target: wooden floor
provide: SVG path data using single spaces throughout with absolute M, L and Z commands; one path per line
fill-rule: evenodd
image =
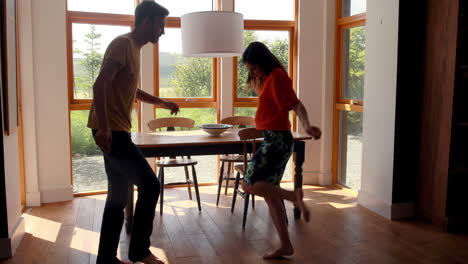
M 348 191 L 336 189 L 332 187 L 306 187 L 306 203 L 311 207 L 312 215 L 310 224 L 293 220 L 291 206 L 287 205 L 290 222 L 289 231 L 297 253 L 289 260 L 263 261 L 261 255 L 279 243 L 264 201 L 257 199 L 256 209 L 249 212 L 246 231 L 241 230 L 241 203 L 232 215 L 229 208 L 232 197 L 223 195 L 219 208 L 215 206 L 216 196 L 216 186 L 201 187 L 202 213 L 198 212 L 195 202 L 189 201 L 186 189 L 167 189 L 163 218 L 156 214 L 152 239 L 152 251 L 170 264 L 228 264 L 247 263 L 385 263 L 468 263 L 468 237 L 435 231 L 429 226 L 420 223 L 406 222 L 391 222 L 357 205 L 355 195 Z M 71 202 L 52 204 L 33 209 L 26 216 L 26 235 L 13 259 L 0 262 L 1 264 L 58 263 L 95 263 L 102 213 L 105 199 L 104 195 L 78 198 Z M 128 243 L 128 237 L 122 232 L 119 256 L 126 259 Z

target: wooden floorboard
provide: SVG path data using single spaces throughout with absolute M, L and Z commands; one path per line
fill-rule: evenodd
M 261 198 L 256 198 L 256 208 L 249 210 L 246 229 L 241 228 L 244 201 L 239 197 L 233 214 L 230 210 L 232 193 L 221 196 L 220 205 L 216 207 L 216 186 L 200 187 L 202 209 L 199 213 L 194 194 L 194 200 L 189 200 L 186 188 L 166 189 L 163 216 L 159 216 L 159 206 L 157 207 L 151 243 L 151 250 L 168 264 L 226 264 L 279 263 L 413 263 L 468 263 L 468 235 L 442 233 L 428 224 L 412 221 L 389 221 L 357 205 L 354 193 L 332 187 L 307 186 L 305 192 L 306 204 L 311 208 L 311 223 L 293 220 L 292 204 L 286 203 L 291 239 L 296 251 L 295 255 L 287 261 L 263 261 L 261 256 L 275 247 L 279 242 L 265 203 Z M 71 263 L 95 263 L 106 195 L 97 195 L 77 198 L 70 202 L 51 204 L 32 209 L 25 214 L 26 234 L 14 258 L 0 262 L 0 264 Z M 122 230 L 118 254 L 122 259 L 127 260 L 129 236 Z M 291 183 L 285 187 L 292 188 Z

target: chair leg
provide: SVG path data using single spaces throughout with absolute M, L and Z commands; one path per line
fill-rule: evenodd
M 187 182 L 188 191 L 189 199 L 192 200 L 191 187 L 191 185 L 189 181 L 190 181 L 188 169 L 188 166 L 184 166 L 185 174 Z
M 161 216 L 163 215 L 163 211 L 164 193 L 164 167 L 160 167 L 159 172 L 159 177 L 161 186 L 160 199 L 160 214 Z
M 223 173 L 224 175 L 224 166 L 225 162 L 224 161 L 222 162 L 221 163 L 220 173 L 218 181 L 218 186 L 217 197 L 216 206 L 218 206 L 220 197 L 221 190 L 223 178 L 224 177 Z
M 237 171 L 234 187 L 232 201 L 231 212 L 233 213 L 234 211 L 236 200 L 238 192 L 239 183 L 240 179 L 240 173 L 238 172 Z
M 196 196 L 198 207 L 199 211 L 201 211 L 200 197 L 199 194 L 198 182 L 194 165 L 192 165 L 192 175 L 194 183 L 194 185 Z
M 245 229 L 247 214 L 248 210 L 249 200 L 250 195 L 247 192 L 245 195 L 244 209 L 243 216 L 242 228 Z
M 252 208 L 255 209 L 255 195 L 250 196 L 252 197 Z
M 232 163 L 233 162 L 228 162 L 227 176 L 226 181 L 225 191 L 225 195 L 227 195 L 228 188 L 229 184 L 229 181 L 231 176 L 231 172 L 232 168 L 231 169 Z

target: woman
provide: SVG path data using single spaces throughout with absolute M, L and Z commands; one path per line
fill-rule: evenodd
M 257 130 L 263 130 L 264 140 L 249 164 L 241 186 L 245 192 L 263 197 L 268 205 L 271 217 L 278 233 L 281 243 L 280 247 L 272 253 L 268 253 L 262 256 L 266 259 L 280 258 L 286 256 L 291 256 L 294 252 L 288 233 L 286 217 L 282 201 L 285 199 L 292 202 L 302 210 L 304 220 L 308 222 L 310 213 L 303 201 L 303 189 L 292 191 L 282 189 L 279 185 L 287 163 L 293 151 L 293 139 L 290 129 L 289 110 L 295 111 L 305 131 L 315 139 L 319 139 L 321 135 L 320 129 L 310 125 L 305 107 L 298 99 L 292 87 L 292 82 L 280 61 L 276 58 L 262 42 L 253 42 L 245 50 L 242 57 L 242 61 L 248 71 L 247 86 L 256 90 L 258 94 L 258 107 L 255 120 Z

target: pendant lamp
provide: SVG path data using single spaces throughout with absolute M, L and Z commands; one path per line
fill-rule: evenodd
M 243 51 L 243 44 L 244 40 L 243 33 L 243 15 L 235 12 L 219 11 L 204 11 L 200 12 L 195 12 L 182 15 L 181 20 L 182 46 L 182 55 L 188 57 L 232 57 L 241 55 Z

